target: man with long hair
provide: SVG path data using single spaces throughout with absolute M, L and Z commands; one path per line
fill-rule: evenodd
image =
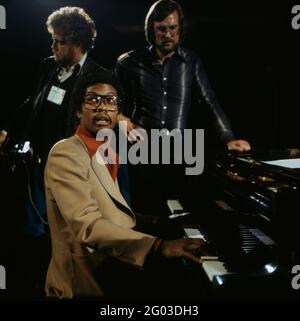
M 181 6 L 173 0 L 159 0 L 153 4 L 149 10 L 145 20 L 145 36 L 150 46 L 141 50 L 134 50 L 120 56 L 116 66 L 116 74 L 124 89 L 125 95 L 125 109 L 118 119 L 127 121 L 128 132 L 140 127 L 150 132 L 150 129 L 166 129 L 170 131 L 174 129 L 183 130 L 190 127 L 189 121 L 191 117 L 197 110 L 197 118 L 194 124 L 198 128 L 200 122 L 198 118 L 202 115 L 210 114 L 220 139 L 229 150 L 246 151 L 250 149 L 248 141 L 235 139 L 229 122 L 210 85 L 201 59 L 195 52 L 182 46 L 185 32 L 184 17 Z M 170 167 L 148 166 L 141 165 L 129 168 L 134 172 L 130 177 L 133 182 L 132 187 L 133 192 L 132 200 L 143 200 L 141 204 L 150 204 L 146 200 L 148 195 L 153 195 L 146 189 L 157 183 L 157 200 L 161 197 L 168 197 L 167 192 L 174 187 L 181 193 L 182 181 L 179 177 L 179 170 L 171 171 L 170 175 L 166 174 Z M 135 196 L 133 191 L 142 192 L 142 197 Z M 197 98 L 197 103 L 193 105 L 193 97 Z M 143 182 L 143 190 L 139 187 Z

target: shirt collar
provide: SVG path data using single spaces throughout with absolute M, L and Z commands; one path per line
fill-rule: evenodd
M 181 46 L 178 46 L 175 52 L 171 57 L 172 58 L 177 58 L 183 61 L 184 62 L 186 62 L 186 59 L 183 50 Z M 158 60 L 158 57 L 154 46 L 152 45 L 148 47 L 148 51 L 150 52 L 150 59 L 154 62 Z
M 81 58 L 79 62 L 73 65 L 69 70 L 72 74 L 73 72 L 73 71 L 76 65 L 79 65 L 80 67 L 79 72 L 78 70 L 78 74 L 80 72 L 85 61 L 87 57 L 87 53 L 85 53 Z
M 67 72 L 63 67 L 59 68 L 58 76 L 58 80 L 61 82 L 62 82 L 69 78 L 73 73 L 75 71 L 77 75 L 80 73 L 84 63 L 87 57 L 87 53 L 85 53 L 77 63 L 70 67 L 70 68 Z M 75 70 L 75 67 L 78 68 L 76 66 L 80 66 L 78 70 Z
M 80 70 L 81 70 L 84 63 L 87 57 L 87 53 L 83 54 L 83 55 L 79 61 L 79 62 L 76 63 L 69 68 L 67 72 L 62 66 L 61 69 L 63 73 L 70 73 L 72 74 L 74 69 L 77 64 L 78 66 L 79 64 L 80 68 L 78 72 L 78 74 Z
M 78 63 L 80 66 L 80 71 L 82 67 L 85 62 L 85 61 L 87 57 L 87 53 L 83 53 L 85 54 L 83 55 Z
M 183 51 L 183 48 L 180 46 L 178 46 L 178 47 L 175 54 L 176 55 L 182 60 L 185 62 L 187 62 L 185 55 Z

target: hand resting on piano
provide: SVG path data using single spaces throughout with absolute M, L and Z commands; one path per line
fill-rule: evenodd
M 184 229 L 185 237 L 188 239 L 201 239 L 205 242 L 201 248 L 201 250 L 195 250 L 193 254 L 198 257 L 198 258 L 201 264 L 205 261 L 212 260 L 218 260 L 218 256 L 215 249 L 213 248 L 207 238 L 198 228 L 186 227 Z
M 207 252 L 205 250 L 205 243 L 203 239 L 178 239 L 176 240 L 163 240 L 160 249 L 161 254 L 166 257 L 182 257 L 193 261 L 197 263 L 202 263 L 201 255 L 207 255 Z

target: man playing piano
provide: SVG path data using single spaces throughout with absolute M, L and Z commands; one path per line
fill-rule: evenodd
M 200 239 L 189 239 L 164 240 L 135 230 L 136 217 L 120 193 L 117 181 L 118 162 L 110 164 L 99 151 L 102 142 L 96 140 L 97 132 L 104 129 L 111 129 L 115 127 L 120 109 L 120 90 L 117 81 L 107 72 L 90 75 L 79 83 L 73 98 L 73 106 L 77 111 L 77 116 L 80 122 L 75 135 L 59 142 L 50 151 L 45 171 L 45 185 L 47 204 L 47 211 L 52 241 L 52 257 L 48 271 L 46 283 L 46 293 L 48 297 L 65 298 L 116 296 L 126 298 L 130 295 L 139 297 L 147 295 L 149 290 L 145 284 L 141 270 L 161 265 L 166 259 L 183 257 L 199 263 L 199 257 L 195 256 L 194 251 L 203 248 L 204 242 Z M 155 275 L 154 281 L 159 296 L 159 276 Z M 117 154 L 108 147 L 109 155 L 113 155 L 117 161 Z M 159 270 L 164 277 L 172 273 L 172 270 L 165 274 Z

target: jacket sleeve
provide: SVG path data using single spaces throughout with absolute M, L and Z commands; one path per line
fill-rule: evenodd
M 118 59 L 116 65 L 114 69 L 114 74 L 118 80 L 122 88 L 122 113 L 127 117 L 132 118 L 134 109 L 134 103 L 135 105 L 133 90 L 134 90 L 133 85 L 133 80 L 130 74 L 130 72 L 126 66 L 126 62 L 124 62 L 125 57 L 122 54 Z
M 35 78 L 34 83 L 35 85 L 31 95 L 20 105 L 18 107 L 8 118 L 5 122 L 0 128 L 7 130 L 10 138 L 10 145 L 13 145 L 18 142 L 22 142 L 29 139 L 32 124 L 34 115 L 33 108 L 34 103 L 36 98 L 38 94 L 41 89 L 45 77 L 45 73 L 48 71 L 49 67 L 53 66 L 53 59 L 50 57 L 43 59 L 39 66 L 38 72 L 35 74 Z
M 49 156 L 45 174 L 45 178 L 47 202 L 54 202 L 58 208 L 63 219 L 67 224 L 78 241 L 83 246 L 91 253 L 99 251 L 105 254 L 113 256 L 121 260 L 136 266 L 143 266 L 146 257 L 156 239 L 152 236 L 135 231 L 129 228 L 118 226 L 102 216 L 100 205 L 96 201 L 92 196 L 91 185 L 89 179 L 89 170 L 90 162 L 78 153 L 64 147 L 64 144 L 58 143 L 52 150 Z M 53 219 L 53 213 L 49 212 L 48 215 L 50 226 Z
M 214 125 L 219 135 L 221 140 L 226 143 L 227 142 L 234 139 L 234 135 L 231 129 L 231 126 L 229 121 L 221 106 L 220 105 L 216 95 L 211 86 L 209 81 L 204 67 L 200 58 L 197 55 L 195 66 L 195 76 L 194 74 L 195 79 L 196 95 L 198 101 L 200 102 L 204 99 L 205 102 L 208 107 L 209 108 L 214 120 Z

